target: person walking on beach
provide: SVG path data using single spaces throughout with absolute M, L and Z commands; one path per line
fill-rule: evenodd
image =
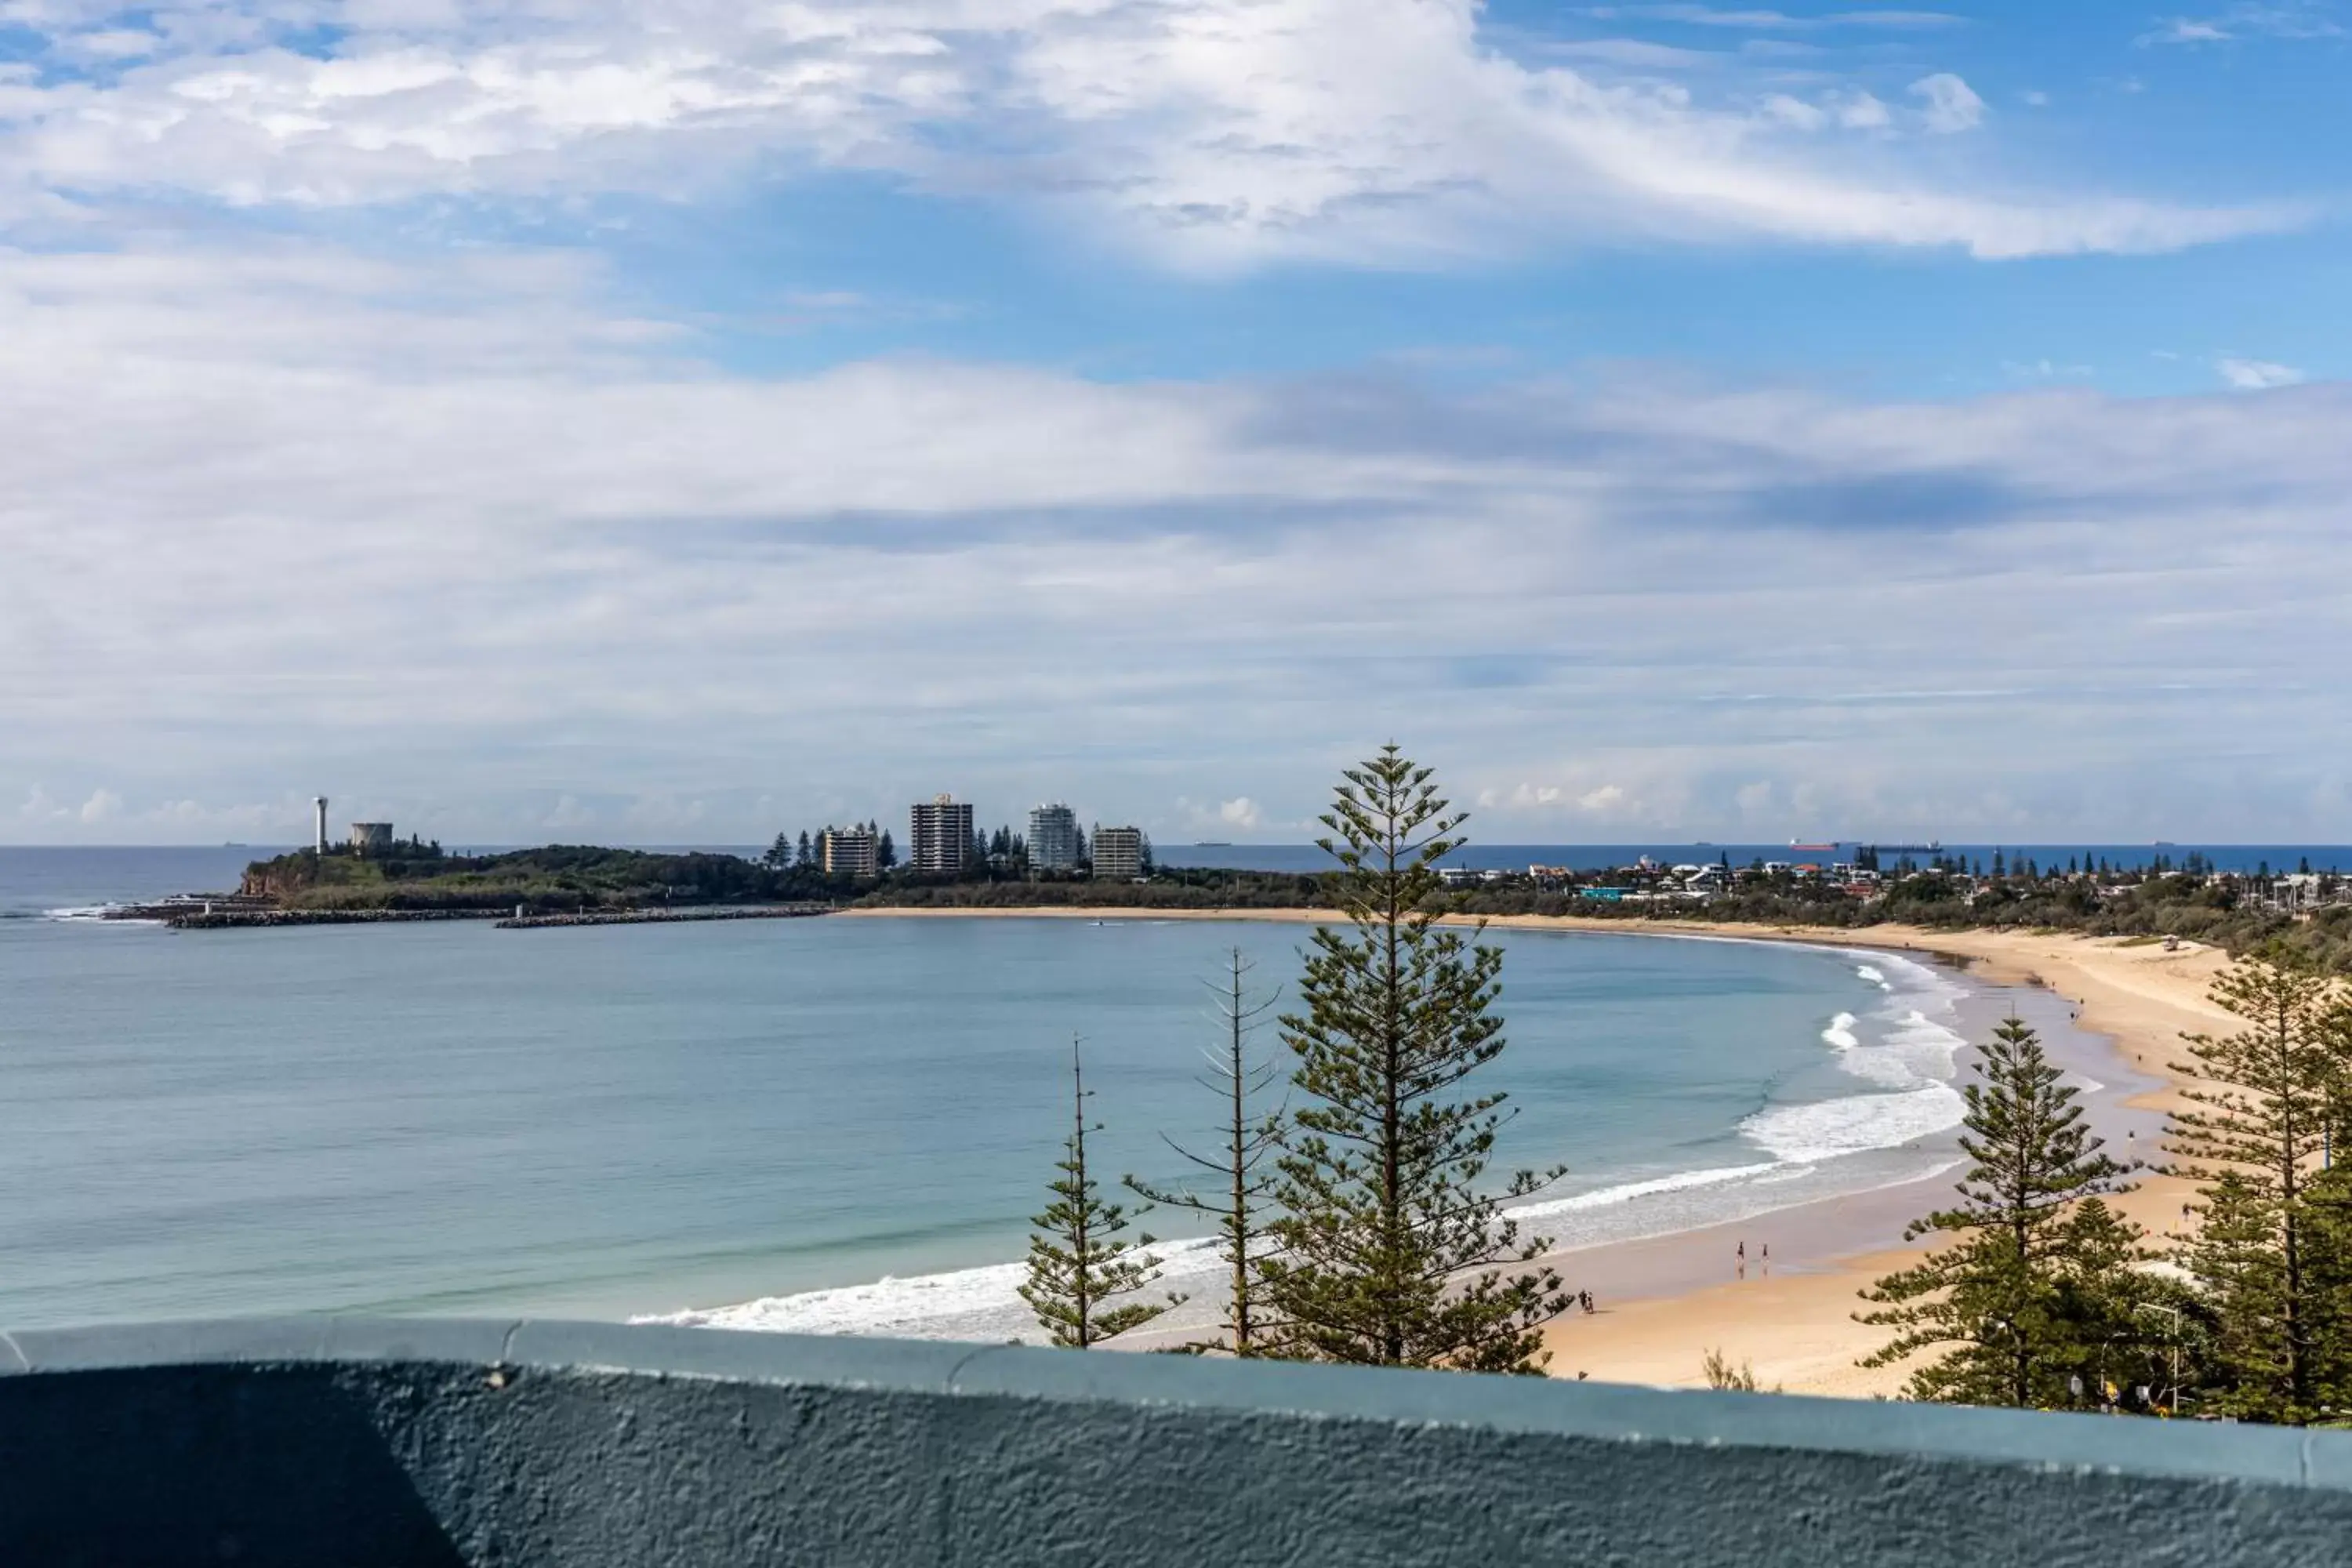
M 1736 1246 L 1736 1279 L 1744 1280 L 1746 1274 L 1746 1258 L 1744 1239 Z
M 1761 1277 L 1769 1278 L 1769 1243 L 1764 1243 L 1759 1245 L 1759 1270 Z

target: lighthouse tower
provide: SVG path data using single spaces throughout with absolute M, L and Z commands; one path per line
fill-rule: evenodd
M 316 852 L 322 857 L 328 852 L 327 826 L 328 797 L 314 797 L 314 805 L 316 816 Z

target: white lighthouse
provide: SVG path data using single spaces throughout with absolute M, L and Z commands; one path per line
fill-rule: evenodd
M 327 853 L 328 845 L 327 831 L 328 797 L 314 797 L 314 805 L 316 816 L 316 852 L 322 857 Z

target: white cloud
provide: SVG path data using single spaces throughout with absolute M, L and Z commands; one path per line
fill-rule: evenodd
M 2137 41 L 2143 44 L 2189 44 L 2225 41 L 2232 36 L 2215 23 L 2177 17 L 2158 30 L 2142 36 Z
M 1866 91 L 1856 90 L 1842 98 L 1834 108 L 1840 124 L 1846 129 L 1866 131 L 1883 130 L 1892 125 L 1893 113 L 1883 101 Z
M 416 268 L 294 247 L 231 258 L 132 249 L 104 258 L 0 253 L 0 426 L 11 431 L 0 498 L 0 785 L 22 837 L 247 837 L 298 832 L 314 791 L 456 842 L 517 841 L 593 810 L 601 834 L 657 841 L 757 842 L 782 826 L 879 816 L 950 787 L 1000 820 L 1036 798 L 1087 799 L 1106 821 L 1181 795 L 1269 824 L 1307 819 L 1336 768 L 1392 733 L 1487 806 L 1482 837 L 1579 812 L 1642 830 L 1932 831 L 2028 820 L 2056 835 L 2342 837 L 2346 772 L 2300 738 L 2352 725 L 2352 697 L 2315 673 L 2348 651 L 2336 610 L 2352 390 L 2123 402 L 2073 388 L 1952 403 L 1872 405 L 1786 389 L 1696 387 L 1625 372 L 1586 385 L 1420 384 L 1400 370 L 1304 382 L 1111 384 L 1006 365 L 891 360 L 796 376 L 737 374 L 692 359 L 679 335 L 601 306 L 593 273 L 523 255 Z
M 1174 267 L 1227 268 L 1286 258 L 1412 264 L 1622 238 L 1956 247 L 1983 257 L 2167 249 L 2300 224 L 2300 207 L 2178 205 L 2069 188 L 2012 189 L 1907 167 L 1879 137 L 1851 146 L 1822 141 L 1784 106 L 1756 111 L 1736 86 L 1707 102 L 1678 85 L 1523 62 L 1498 50 L 1472 0 L 1180 0 L 1107 6 L 1097 0 L 813 0 L 769 10 L 597 0 L 550 7 L 516 2 L 466 9 L 355 10 L 324 58 L 276 41 L 274 13 L 180 3 L 152 14 L 159 53 L 100 79 L 64 75 L 0 89 L 0 213 L 179 191 L 243 206 L 326 208 L 452 195 L 513 202 L 630 190 L 673 195 L 725 180 L 818 168 L 873 172 L 920 189 L 1018 201 L 1071 217 Z M 1956 76 L 1922 79 L 1930 128 L 1972 125 L 1982 106 Z M 1830 110 L 1846 129 L 1882 129 L 1885 106 L 1849 91 Z
M 2347 29 L 2327 6 L 2306 0 L 2249 0 L 2208 17 L 2176 16 L 2135 40 L 2142 46 L 2191 46 L 2260 38 L 2306 40 L 2344 37 Z
M 690 834 L 699 831 L 712 816 L 707 802 L 699 798 L 683 799 L 665 791 L 636 796 L 621 815 L 621 820 L 635 835 L 664 837 L 677 834 Z
M 1618 820 L 1639 814 L 1642 809 L 1624 786 L 1611 782 L 1589 787 L 1581 783 L 1546 783 L 1522 782 L 1507 791 L 1492 786 L 1480 789 L 1475 798 L 1482 811 L 1500 811 L 1541 821 L 1555 818 L 1563 810 Z
M 591 807 L 584 805 L 573 794 L 562 794 L 553 806 L 540 818 L 541 825 L 560 831 L 586 827 L 597 822 L 597 813 Z
M 111 791 L 101 788 L 95 791 L 83 804 L 76 814 L 80 823 L 86 826 L 102 824 L 121 816 L 123 808 L 122 797 Z
M 2303 372 L 2280 363 L 2247 358 L 2231 356 L 2216 361 L 2216 369 L 2230 386 L 2241 390 L 2265 390 L 2299 384 L 2306 379 Z
M 1856 9 L 1810 16 L 1799 16 L 1762 7 L 1739 8 L 1670 3 L 1587 7 L 1581 14 L 1600 19 L 1639 18 L 1747 30 L 1812 30 L 1844 27 L 1909 29 L 1931 29 L 1958 26 L 1966 19 L 1949 13 L 1887 8 Z
M 1822 128 L 1829 119 L 1829 113 L 1820 107 L 1785 94 L 1771 94 L 1765 100 L 1762 108 L 1765 115 L 1799 130 L 1812 131 Z
M 2093 367 L 2084 364 L 2073 364 L 2055 362 L 2045 357 L 2032 362 L 2004 362 L 2003 369 L 2011 376 L 2022 380 L 2045 381 L 2082 380 L 2091 378 L 2095 373 Z
M 1226 826 L 1245 830 L 1256 828 L 1264 818 L 1260 805 L 1248 797 L 1244 796 L 1223 802 L 1218 808 L 1218 819 Z
M 1974 130 L 1982 123 L 1986 105 L 1960 77 L 1950 73 L 1936 73 L 1912 83 L 1910 92 L 1925 100 L 1923 121 L 1928 132 L 1938 134 L 1950 134 Z
M 145 58 L 157 53 L 164 42 L 155 34 L 142 30 L 116 28 L 66 35 L 58 40 L 58 48 L 68 57 L 84 61 L 120 62 Z

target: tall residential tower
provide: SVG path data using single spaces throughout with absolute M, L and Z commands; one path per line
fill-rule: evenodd
M 1081 861 L 1081 839 L 1074 811 L 1067 805 L 1056 803 L 1035 806 L 1030 813 L 1027 843 L 1028 860 L 1032 868 L 1038 870 L 1074 870 Z
M 1092 876 L 1098 879 L 1136 880 L 1144 877 L 1146 865 L 1146 838 L 1140 828 L 1130 826 L 1103 826 L 1097 824 L 1092 838 Z
M 911 809 L 911 827 L 908 863 L 914 871 L 947 875 L 962 871 L 970 856 L 973 827 L 972 806 L 967 803 L 957 803 L 950 795 L 941 794 L 931 802 L 916 804 Z
M 875 835 L 857 827 L 843 830 L 829 826 L 818 836 L 817 847 L 823 869 L 829 875 L 866 879 L 877 875 L 877 841 Z

